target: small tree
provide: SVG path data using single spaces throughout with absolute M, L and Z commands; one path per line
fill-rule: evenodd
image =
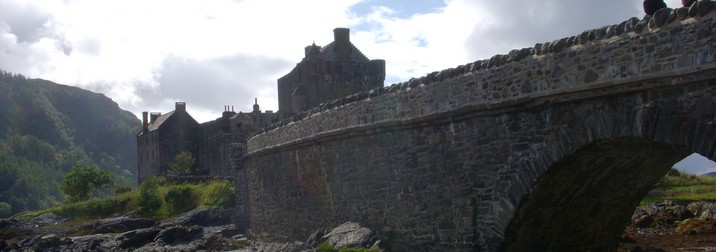
M 113 187 L 112 173 L 108 171 L 95 166 L 76 164 L 65 177 L 60 187 L 60 188 L 66 201 L 73 202 L 82 201 L 91 198 L 93 191 L 102 187 Z
M 11 205 L 5 202 L 0 202 L 0 218 L 5 218 L 10 217 L 10 216 L 12 213 L 12 209 Z
M 195 162 L 195 159 L 190 152 L 186 151 L 184 151 L 176 155 L 174 164 L 171 165 L 170 170 L 175 174 L 188 174 L 190 173 Z
M 156 212 L 161 206 L 161 199 L 159 196 L 158 188 L 159 190 L 160 179 L 156 177 L 149 177 L 143 181 L 139 188 L 140 193 L 138 199 L 138 205 L 140 212 L 146 214 L 150 214 Z

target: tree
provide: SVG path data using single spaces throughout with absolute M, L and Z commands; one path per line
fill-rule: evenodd
M 5 202 L 0 202 L 0 218 L 6 218 L 10 217 L 11 213 L 12 213 L 12 209 L 11 205 Z
M 188 174 L 190 173 L 195 162 L 195 159 L 190 152 L 186 151 L 184 151 L 176 155 L 174 164 L 171 165 L 170 170 L 175 174 Z
M 61 190 L 66 200 L 70 202 L 74 202 L 86 200 L 90 198 L 94 190 L 104 187 L 113 187 L 112 173 L 108 171 L 95 166 L 76 164 L 64 178 L 64 180 L 60 187 Z
M 138 199 L 138 205 L 140 212 L 146 214 L 150 214 L 156 212 L 161 206 L 161 199 L 158 195 L 158 191 L 159 185 L 162 182 L 160 178 L 154 177 L 149 177 L 145 179 L 139 187 L 140 193 Z

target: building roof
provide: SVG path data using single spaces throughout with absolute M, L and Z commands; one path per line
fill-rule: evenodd
M 164 114 L 155 119 L 154 122 L 149 124 L 148 127 L 148 131 L 151 131 L 149 132 L 156 130 L 167 120 L 173 115 L 175 111 L 171 111 L 171 112 Z

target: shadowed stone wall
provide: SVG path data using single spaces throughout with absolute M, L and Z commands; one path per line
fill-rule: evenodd
M 673 10 L 673 23 L 631 19 L 619 25 L 588 31 L 578 36 L 558 40 L 435 73 L 403 83 L 358 94 L 328 103 L 283 122 L 250 139 L 243 162 L 248 184 L 250 226 L 253 232 L 279 238 L 305 239 L 314 229 L 332 227 L 349 220 L 357 221 L 371 228 L 396 251 L 453 250 L 464 251 L 538 247 L 549 248 L 571 248 L 616 247 L 619 235 L 604 235 L 622 230 L 640 195 L 676 161 L 693 151 L 715 160 L 716 124 L 716 23 L 707 12 L 682 20 L 678 14 L 686 9 Z M 575 230 L 558 217 L 567 211 L 573 216 L 585 216 L 580 230 Z M 564 202 L 580 202 L 584 207 L 566 208 L 573 206 Z M 532 235 L 539 230 L 540 239 L 524 238 Z

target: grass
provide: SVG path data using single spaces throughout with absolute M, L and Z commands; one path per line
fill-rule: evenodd
M 160 207 L 154 211 L 140 214 L 146 217 L 168 218 L 193 209 L 198 207 L 209 206 L 218 206 L 233 207 L 234 189 L 232 183 L 228 181 L 213 181 L 205 183 L 193 184 L 166 184 L 162 181 L 156 191 L 156 195 L 160 200 Z M 94 219 L 105 218 L 119 215 L 139 209 L 138 205 L 140 194 L 139 188 L 130 191 L 126 191 L 110 196 L 103 197 L 75 203 L 66 203 L 50 208 L 38 211 L 26 212 L 15 217 L 17 218 L 33 218 L 46 213 L 52 213 L 77 219 Z M 193 197 L 181 200 L 189 200 L 189 202 L 181 202 L 181 205 L 177 205 L 177 195 L 170 193 L 178 191 L 184 192 L 189 191 Z M 187 203 L 191 207 L 186 207 Z
M 661 179 L 641 202 L 641 204 L 646 204 L 656 202 L 662 202 L 666 200 L 677 201 L 692 201 L 705 200 L 716 201 L 716 177 L 698 176 L 679 172 L 678 170 L 672 169 Z

